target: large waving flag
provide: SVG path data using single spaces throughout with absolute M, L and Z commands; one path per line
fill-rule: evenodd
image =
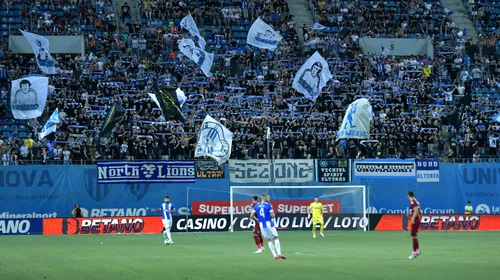
M 351 103 L 348 107 L 336 139 L 365 139 L 369 138 L 370 130 L 370 122 L 372 118 L 372 107 L 369 102 L 369 100 L 365 98 L 361 98 Z
M 305 63 L 296 74 L 293 82 L 292 87 L 302 94 L 308 99 L 315 101 L 322 89 L 333 76 L 329 70 L 328 64 L 324 58 L 316 51 Z
M 211 158 L 215 160 L 219 165 L 225 163 L 230 157 L 231 153 L 232 141 L 233 133 L 218 121 L 207 115 L 203 122 L 201 127 L 195 152 L 195 157 L 199 157 L 206 156 Z
M 161 111 L 166 120 L 177 120 L 183 122 L 185 121 L 185 117 L 180 109 L 182 105 L 179 99 L 179 91 L 183 93 L 180 89 L 171 88 L 161 89 L 160 90 L 156 84 L 153 88 L 153 93 L 147 93 L 157 105 Z M 183 99 L 182 104 L 186 101 Z
M 193 18 L 191 14 L 189 14 L 183 18 L 180 23 L 180 26 L 185 29 L 189 31 L 189 32 L 193 37 L 201 49 L 205 49 L 206 45 L 206 41 L 205 40 L 201 35 Z
M 317 22 L 315 23 L 314 24 L 312 28 L 314 30 L 322 30 L 327 28 L 328 27 L 324 26 L 321 24 Z
M 108 114 L 104 122 L 100 135 L 100 137 L 107 137 L 111 136 L 116 127 L 117 124 L 121 122 L 125 115 L 126 111 L 126 109 L 122 106 L 115 103 L 108 113 Z
M 497 116 L 492 117 L 493 121 L 498 122 L 496 123 L 500 123 L 500 113 L 496 115 Z
M 214 55 L 211 53 L 209 53 L 198 47 L 196 47 L 194 41 L 191 39 L 183 39 L 178 42 L 179 51 L 186 56 L 195 62 L 201 69 L 207 77 L 211 77 L 213 75 L 210 71 L 213 63 Z
M 267 24 L 259 18 L 252 24 L 252 25 L 248 33 L 247 38 L 247 43 L 261 49 L 268 49 L 274 51 L 277 47 L 278 43 L 280 42 L 283 37 Z
M 56 132 L 57 124 L 61 123 L 60 122 L 60 118 L 58 110 L 58 107 L 52 114 L 42 129 L 42 130 L 38 135 L 40 140 L 52 133 L 55 132 Z
M 44 37 L 33 33 L 27 32 L 20 30 L 32 48 L 36 58 L 37 63 L 41 71 L 46 74 L 56 74 L 55 61 L 50 54 L 49 49 L 49 41 Z
M 11 81 L 11 107 L 12 113 L 15 119 L 32 119 L 41 116 L 45 107 L 48 93 L 48 77 L 31 76 Z

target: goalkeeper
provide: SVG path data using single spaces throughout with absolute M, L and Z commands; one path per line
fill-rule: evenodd
M 308 216 L 308 218 L 311 218 L 311 211 L 312 213 L 312 220 L 313 218 L 312 228 L 313 238 L 316 238 L 316 226 L 319 222 L 320 226 L 320 234 L 323 238 L 324 236 L 323 232 L 324 228 L 323 210 L 323 206 L 319 199 L 317 195 L 314 200 L 315 201 L 310 204 L 310 206 L 307 210 Z

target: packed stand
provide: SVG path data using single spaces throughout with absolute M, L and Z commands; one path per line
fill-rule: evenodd
M 450 159 L 473 158 L 474 152 L 483 153 L 475 158 L 497 155 L 499 146 L 491 147 L 491 140 L 499 128 L 488 119 L 493 113 L 493 99 L 474 94 L 472 109 L 464 109 L 465 126 L 458 130 L 452 126 L 456 115 L 455 106 L 467 90 L 483 83 L 475 80 L 472 69 L 467 68 L 464 61 L 454 62 L 456 48 L 465 48 L 467 42 L 454 44 L 461 39 L 451 35 L 450 43 L 439 45 L 442 54 L 433 59 L 424 57 L 388 57 L 372 55 L 363 56 L 356 42 L 360 35 L 351 32 L 326 36 L 338 36 L 335 43 L 339 48 L 317 48 L 328 60 L 334 77 L 315 104 L 307 100 L 291 88 L 294 74 L 307 58 L 297 54 L 298 39 L 285 2 L 270 4 L 259 2 L 199 1 L 202 12 L 198 14 L 183 2 L 163 1 L 150 2 L 142 1 L 140 23 L 128 22 L 121 36 L 103 36 L 85 56 L 60 57 L 58 61 L 69 71 L 51 78 L 51 92 L 45 116 L 22 125 L 7 117 L 3 121 L 2 164 L 52 163 L 94 163 L 98 160 L 125 159 L 193 159 L 199 125 L 207 113 L 220 120 L 234 133 L 232 158 L 244 159 L 257 158 L 334 158 L 437 156 Z M 214 77 L 206 78 L 196 65 L 178 53 L 176 41 L 188 35 L 179 28 L 180 20 L 190 11 L 203 30 L 210 50 L 218 55 L 213 67 Z M 348 104 L 360 96 L 370 98 L 374 109 L 373 136 L 369 141 L 337 141 L 335 136 Z M 154 78 L 165 84 L 178 85 L 189 97 L 183 109 L 187 117 L 187 123 L 168 122 L 148 96 L 148 81 Z M 258 51 L 244 44 L 244 34 L 257 15 L 264 16 L 285 38 L 275 52 Z M 127 108 L 126 117 L 109 139 L 98 138 L 107 110 L 116 102 Z M 47 148 L 47 141 L 34 141 L 34 129 L 38 129 L 57 106 L 63 119 L 53 142 Z M 25 74 L 37 72 L 27 56 L 17 56 L 4 49 L 3 57 L 5 72 L 10 73 L 9 80 L 20 76 L 23 68 Z M 3 117 L 8 115 L 8 79 L 2 79 Z M 273 133 L 269 151 L 265 134 L 269 124 Z M 172 70 L 182 75 L 182 80 L 177 83 Z M 454 67 L 440 66 L 450 60 Z M 213 23 L 221 28 L 212 28 Z

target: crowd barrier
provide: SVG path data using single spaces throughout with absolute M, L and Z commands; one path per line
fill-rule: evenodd
M 68 218 L 22 219 L 0 219 L 0 235 L 84 235 L 107 234 L 160 234 L 163 229 L 161 217 L 155 216 L 136 216 L 133 217 Z M 364 217 L 358 214 L 326 214 L 324 218 L 325 224 L 325 230 L 359 230 L 382 231 L 401 231 L 410 229 L 410 224 L 405 215 L 392 214 L 371 214 Z M 252 231 L 254 221 L 249 219 L 249 215 L 234 215 L 232 221 L 229 215 L 206 215 L 174 216 L 171 232 L 226 232 L 230 230 L 232 225 L 234 231 Z M 420 230 L 425 231 L 481 231 L 500 230 L 500 215 L 423 215 Z M 313 221 L 305 215 L 291 214 L 277 214 L 276 225 L 279 230 L 310 230 Z
M 422 161 L 372 160 L 359 161 L 339 160 L 280 160 L 272 162 L 257 160 L 237 160 L 223 166 L 203 161 L 185 161 L 177 165 L 172 162 L 157 162 L 151 166 L 144 166 L 137 162 L 131 166 L 126 162 L 113 163 L 114 171 L 99 172 L 98 166 L 81 166 L 65 165 L 43 166 L 3 166 L 0 172 L 0 208 L 1 230 L 11 232 L 14 227 L 25 232 L 27 223 L 13 225 L 9 219 L 19 219 L 29 222 L 31 235 L 40 232 L 38 219 L 71 217 L 71 211 L 76 203 L 80 204 L 84 217 L 142 217 L 157 215 L 150 210 L 160 207 L 165 195 L 169 195 L 177 210 L 178 219 L 191 215 L 229 215 L 230 186 L 242 185 L 255 186 L 299 186 L 366 185 L 366 212 L 372 214 L 406 214 L 410 207 L 405 193 L 409 190 L 414 190 L 420 202 L 424 215 L 457 215 L 462 213 L 468 201 L 472 202 L 474 213 L 479 215 L 500 213 L 500 164 L 444 164 L 431 160 Z M 293 195 L 295 199 L 283 202 L 286 215 L 303 214 L 315 193 L 286 190 L 283 195 Z M 334 198 L 324 198 L 325 205 L 333 205 L 328 214 L 341 215 L 346 213 L 346 209 Z M 142 172 L 135 182 L 118 181 L 119 172 Z M 249 211 L 247 200 L 235 201 L 235 213 L 248 215 Z M 182 182 L 177 182 L 168 176 L 179 177 Z M 100 182 L 99 175 L 106 178 Z M 281 201 L 275 197 L 276 204 Z

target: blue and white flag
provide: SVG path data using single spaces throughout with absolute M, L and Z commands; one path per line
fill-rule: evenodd
M 203 72 L 207 77 L 211 77 L 213 75 L 210 71 L 213 63 L 214 55 L 211 53 L 209 53 L 198 47 L 196 47 L 194 41 L 191 39 L 183 39 L 178 42 L 178 47 L 182 54 L 186 56 L 192 60 L 200 67 Z
M 191 14 L 189 14 L 183 18 L 180 23 L 180 26 L 185 29 L 189 31 L 189 32 L 197 42 L 198 46 L 202 49 L 205 49 L 206 45 L 206 41 L 205 40 L 201 35 L 195 22 Z
M 42 129 L 42 131 L 38 134 L 40 140 L 52 133 L 55 132 L 56 132 L 57 124 L 61 123 L 60 122 L 60 118 L 58 110 L 58 107 L 52 114 Z
M 49 41 L 44 37 L 33 33 L 27 32 L 20 30 L 32 48 L 36 58 L 37 63 L 41 71 L 46 74 L 56 74 L 57 70 L 55 66 L 55 61 L 50 54 L 49 49 Z
M 261 49 L 268 49 L 274 51 L 277 47 L 278 43 L 284 38 L 279 34 L 271 27 L 259 18 L 252 24 L 252 25 L 248 33 L 247 38 L 247 43 Z
M 15 119 L 32 119 L 41 116 L 45 107 L 48 93 L 48 77 L 32 76 L 11 81 L 11 107 L 12 113 Z
M 372 119 L 372 107 L 369 102 L 367 98 L 361 98 L 351 103 L 347 109 L 342 123 L 338 132 L 337 139 L 368 139 L 370 132 L 370 123 Z
M 321 30 L 326 29 L 326 26 L 324 26 L 321 24 L 317 22 L 315 23 L 314 24 L 312 28 L 314 30 Z
M 497 116 L 492 117 L 493 121 L 498 122 L 496 123 L 500 123 L 500 113 L 496 115 Z
M 292 87 L 302 94 L 308 99 L 315 101 L 322 89 L 333 76 L 329 70 L 328 64 L 322 56 L 316 51 L 305 63 L 296 74 L 293 82 Z
M 179 87 L 178 89 L 177 87 L 176 92 L 177 99 L 179 103 L 181 108 L 182 108 L 182 107 L 186 101 L 187 99 L 186 95 L 185 95 L 184 91 L 182 91 Z
M 223 125 L 208 115 L 207 115 L 203 122 L 201 127 L 197 144 L 195 152 L 195 157 L 199 157 L 206 156 L 211 158 L 215 160 L 220 165 L 226 162 L 230 157 L 231 153 L 232 141 L 233 133 L 230 131 Z

